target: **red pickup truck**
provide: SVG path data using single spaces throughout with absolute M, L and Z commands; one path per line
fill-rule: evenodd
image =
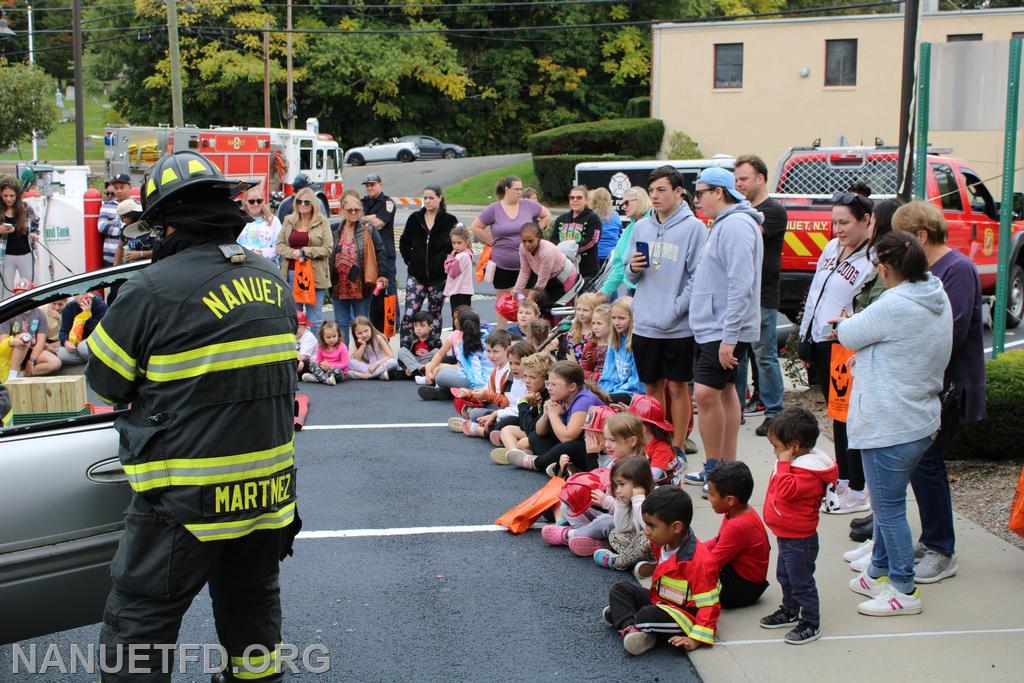
M 782 259 L 781 311 L 794 321 L 800 312 L 821 251 L 832 237 L 830 197 L 837 191 L 845 191 L 856 181 L 864 182 L 871 188 L 876 199 L 896 194 L 898 151 L 895 147 L 826 147 L 790 148 L 781 158 L 776 169 L 773 197 L 788 209 L 788 224 Z M 999 232 L 998 205 L 978 174 L 964 162 L 929 150 L 926 185 L 928 198 L 943 209 L 949 228 L 948 245 L 968 255 L 977 266 L 984 294 L 995 293 Z M 1011 261 L 1007 307 L 1007 328 L 1016 328 L 1024 315 L 1024 225 L 1022 212 L 1018 210 L 1021 195 L 1015 195 L 1015 218 L 1011 235 Z

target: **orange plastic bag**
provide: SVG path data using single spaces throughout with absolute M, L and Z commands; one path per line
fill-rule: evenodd
M 316 304 L 316 295 L 315 282 L 312 263 L 306 259 L 295 260 L 293 287 L 293 295 L 295 303 L 300 304 Z
M 481 252 L 480 258 L 475 271 L 475 277 L 477 282 L 484 282 L 486 271 L 486 267 L 491 258 L 492 248 L 490 245 L 485 245 Z
M 506 527 L 514 534 L 519 534 L 528 530 L 537 519 L 547 510 L 560 503 L 559 492 L 566 483 L 563 479 L 556 477 L 549 480 L 545 486 L 520 503 L 514 506 L 496 520 L 495 524 Z
M 1024 469 L 1023 467 L 1018 480 L 1015 494 L 1010 509 L 1010 515 L 1008 524 L 1008 528 L 1019 535 L 1024 536 Z
M 850 398 L 852 391 L 853 377 L 849 365 L 849 359 L 854 356 L 854 352 L 837 343 L 832 345 L 829 369 L 830 388 L 828 406 L 828 416 L 842 422 L 847 422 Z

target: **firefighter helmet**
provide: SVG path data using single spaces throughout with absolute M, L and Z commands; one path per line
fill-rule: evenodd
M 231 180 L 226 178 L 218 167 L 206 157 L 194 151 L 185 150 L 175 152 L 161 157 L 149 170 L 144 178 L 140 194 L 143 210 L 140 220 L 146 220 L 152 224 L 152 218 L 157 211 L 168 206 L 170 201 L 181 197 L 183 190 L 195 191 L 201 189 L 223 190 L 225 198 L 232 198 L 258 183 Z
M 602 432 L 607 419 L 617 414 L 615 410 L 607 406 L 600 405 L 590 407 L 586 415 L 583 429 L 587 431 Z
M 666 420 L 663 407 L 659 401 L 655 398 L 645 394 L 634 394 L 627 412 L 634 415 L 643 422 L 656 426 L 670 433 L 673 433 L 673 425 Z

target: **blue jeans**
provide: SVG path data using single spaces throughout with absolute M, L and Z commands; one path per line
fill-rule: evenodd
M 808 537 L 800 538 L 778 538 L 777 579 L 783 592 L 782 607 L 791 614 L 799 614 L 800 620 L 815 626 L 820 625 L 819 597 L 814 578 L 815 565 L 819 548 L 818 535 L 816 533 Z
M 302 304 L 296 303 L 296 308 L 297 312 L 304 312 L 310 324 L 310 330 L 314 335 L 318 335 L 322 320 L 322 310 L 326 289 L 316 289 L 316 304 Z M 288 283 L 291 288 L 294 284 L 294 270 L 288 270 Z
M 942 448 L 933 444 L 924 453 L 911 475 L 910 481 L 919 509 L 922 531 L 919 541 L 929 549 L 949 557 L 955 553 L 955 533 L 949 481 Z
M 766 407 L 765 416 L 770 418 L 782 412 L 784 385 L 780 362 L 778 357 L 777 330 L 778 310 L 761 307 L 760 342 L 753 348 L 758 367 L 760 396 Z M 747 362 L 741 362 L 737 368 L 736 379 L 736 388 L 741 400 L 741 406 L 745 406 L 748 373 Z
M 334 319 L 340 328 L 342 341 L 346 346 L 349 342 L 349 333 L 352 322 L 358 317 L 368 317 L 369 313 L 371 300 L 369 296 L 365 296 L 361 299 L 343 299 L 333 298 Z
M 912 442 L 881 448 L 862 449 L 861 453 L 867 486 L 871 493 L 871 505 L 874 518 L 874 545 L 868 575 L 874 579 L 888 575 L 890 583 L 901 592 L 909 594 L 914 592 L 914 544 L 906 514 L 906 492 L 912 474 L 925 452 L 933 444 L 930 436 Z

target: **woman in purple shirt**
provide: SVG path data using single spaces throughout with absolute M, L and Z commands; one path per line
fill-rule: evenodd
M 498 181 L 495 192 L 500 201 L 491 204 L 473 221 L 471 228 L 477 239 L 492 247 L 491 259 L 495 265 L 494 275 L 492 284 L 498 297 L 513 287 L 518 277 L 520 262 L 519 258 L 520 230 L 524 224 L 537 221 L 543 230 L 550 221 L 551 215 L 549 210 L 532 200 L 522 198 L 523 186 L 521 179 L 514 176 L 506 176 Z M 508 323 L 501 315 L 497 315 L 498 328 L 504 329 Z
M 952 353 L 945 372 L 944 389 L 955 386 L 960 408 L 948 425 L 945 414 L 940 436 L 925 452 L 911 476 L 911 483 L 919 509 L 922 533 L 914 554 L 920 558 L 915 568 L 915 582 L 928 584 L 935 583 L 956 574 L 955 536 L 949 482 L 944 460 L 944 447 L 952 437 L 960 421 L 978 421 L 986 416 L 985 393 L 985 363 L 980 280 L 974 263 L 962 253 L 946 246 L 948 228 L 942 211 L 932 203 L 914 201 L 900 208 L 892 218 L 893 227 L 915 234 L 923 246 L 930 270 L 942 282 L 953 312 Z

